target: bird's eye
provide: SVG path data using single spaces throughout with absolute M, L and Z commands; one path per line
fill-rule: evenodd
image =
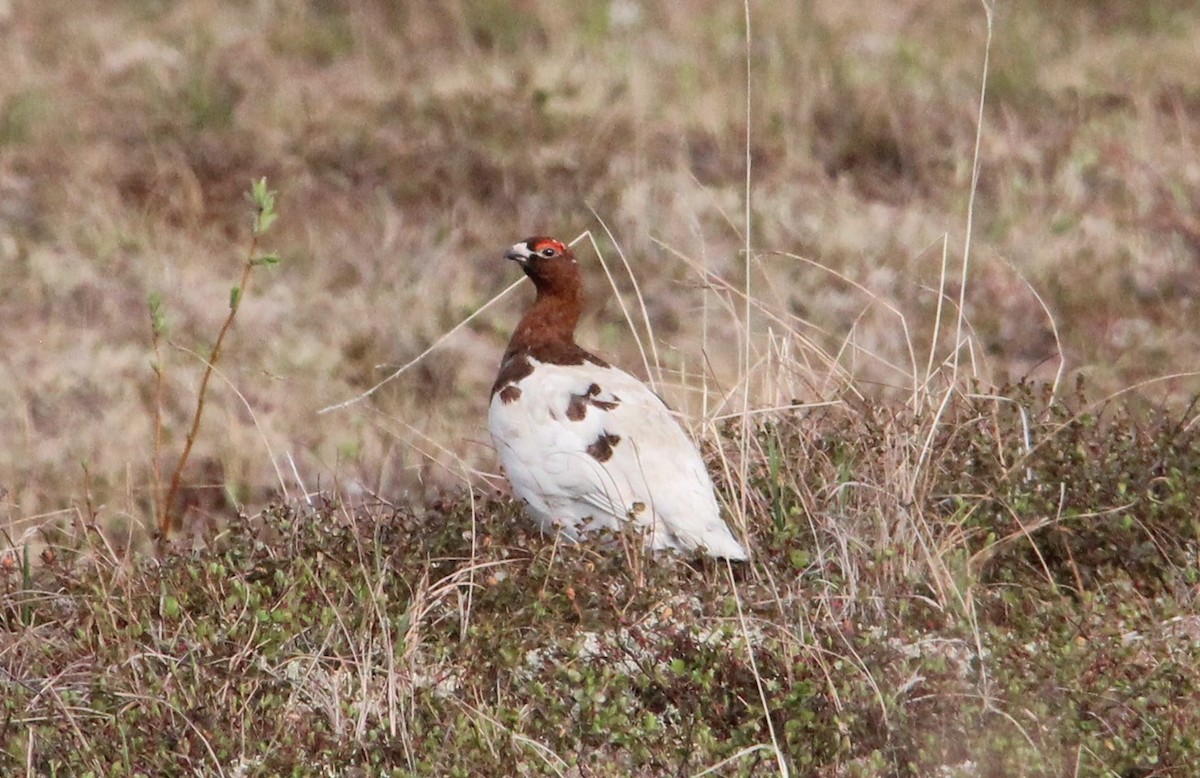
M 557 252 L 555 248 L 551 247 L 547 247 L 538 252 L 544 257 L 551 257 L 555 256 Z

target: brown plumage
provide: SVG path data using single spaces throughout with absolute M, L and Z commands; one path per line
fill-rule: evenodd
M 582 309 L 582 277 L 574 256 L 564 244 L 552 238 L 536 237 L 525 241 L 528 246 L 540 245 L 542 250 L 521 258 L 523 269 L 535 285 L 537 296 L 534 303 L 521 319 L 510 340 L 501 363 L 501 369 L 492 390 L 493 395 L 508 385 L 519 383 L 531 370 L 528 357 L 551 364 L 574 365 L 589 362 L 601 366 L 608 366 L 605 362 L 579 347 L 574 340 L 574 334 Z M 505 256 L 509 259 L 517 259 L 511 250 Z M 541 252 L 554 251 L 550 256 Z

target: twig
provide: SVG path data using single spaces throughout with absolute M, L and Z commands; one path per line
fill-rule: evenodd
M 239 285 L 233 288 L 230 296 L 229 311 L 219 332 L 202 374 L 191 424 L 183 450 L 172 474 L 170 485 L 162 504 L 159 520 L 161 534 L 164 539 L 173 524 L 171 509 L 181 484 L 182 474 L 195 442 L 206 405 L 207 389 L 226 336 L 232 327 L 252 271 L 258 265 L 278 263 L 278 256 L 271 254 L 258 256 L 257 251 L 260 236 L 266 233 L 277 217 L 274 207 L 274 193 L 267 190 L 265 177 L 253 183 L 249 197 L 256 207 L 250 244 Z
M 171 528 L 171 507 L 179 489 L 183 470 L 189 457 L 195 441 L 206 404 L 207 387 L 226 335 L 231 328 L 239 306 L 238 294 L 234 294 L 231 300 L 229 312 L 222 326 L 205 366 L 200 385 L 190 428 L 183 449 L 172 475 L 170 485 L 162 506 L 160 529 L 165 535 Z M 242 273 L 240 289 L 244 290 L 248 281 L 252 267 L 250 260 L 257 246 L 257 235 L 252 239 L 250 251 Z

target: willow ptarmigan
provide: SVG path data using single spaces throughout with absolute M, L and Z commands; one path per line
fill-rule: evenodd
M 630 526 L 643 534 L 650 549 L 706 554 L 740 561 L 747 554 L 721 518 L 710 478 L 696 447 L 659 397 L 635 377 L 602 361 L 576 344 L 573 336 L 581 312 L 582 282 L 577 260 L 566 244 L 549 237 L 533 237 L 513 245 L 504 256 L 519 263 L 536 286 L 536 299 L 520 321 L 505 351 L 490 399 L 489 430 L 511 485 L 544 531 L 557 532 L 571 540 L 597 530 L 623 531 Z

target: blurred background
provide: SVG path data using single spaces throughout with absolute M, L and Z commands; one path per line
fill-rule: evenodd
M 109 0 L 87 3 L 0 0 L 0 529 L 16 544 L 47 523 L 94 518 L 119 542 L 141 543 L 153 522 L 154 380 L 148 295 L 161 293 L 167 323 L 161 467 L 168 474 L 182 446 L 203 362 L 221 324 L 249 242 L 248 185 L 266 175 L 282 216 L 265 242 L 283 264 L 254 273 L 223 356 L 187 477 L 191 522 L 322 489 L 353 498 L 417 501 L 497 472 L 484 421 L 495 365 L 532 289 L 514 290 L 365 402 L 320 415 L 320 408 L 353 398 L 416 356 L 520 277 L 502 249 L 528 234 L 593 235 L 577 245 L 590 292 L 579 341 L 654 383 L 708 435 L 740 407 L 744 388 L 759 407 L 857 398 L 902 403 L 921 387 L 945 386 L 961 293 L 965 304 L 961 371 L 985 387 L 1026 378 L 1072 387 L 1079 375 L 1100 395 L 1133 386 L 1146 403 L 1182 403 L 1197 390 L 1195 371 L 1200 337 L 1200 10 L 1194 2 L 1093 0 L 1000 4 L 994 18 L 966 290 L 961 275 L 989 19 L 981 2 L 752 2 L 748 48 L 743 4 L 724 2 L 461 0 L 442 3 Z M 753 253 L 746 276 L 746 191 Z

